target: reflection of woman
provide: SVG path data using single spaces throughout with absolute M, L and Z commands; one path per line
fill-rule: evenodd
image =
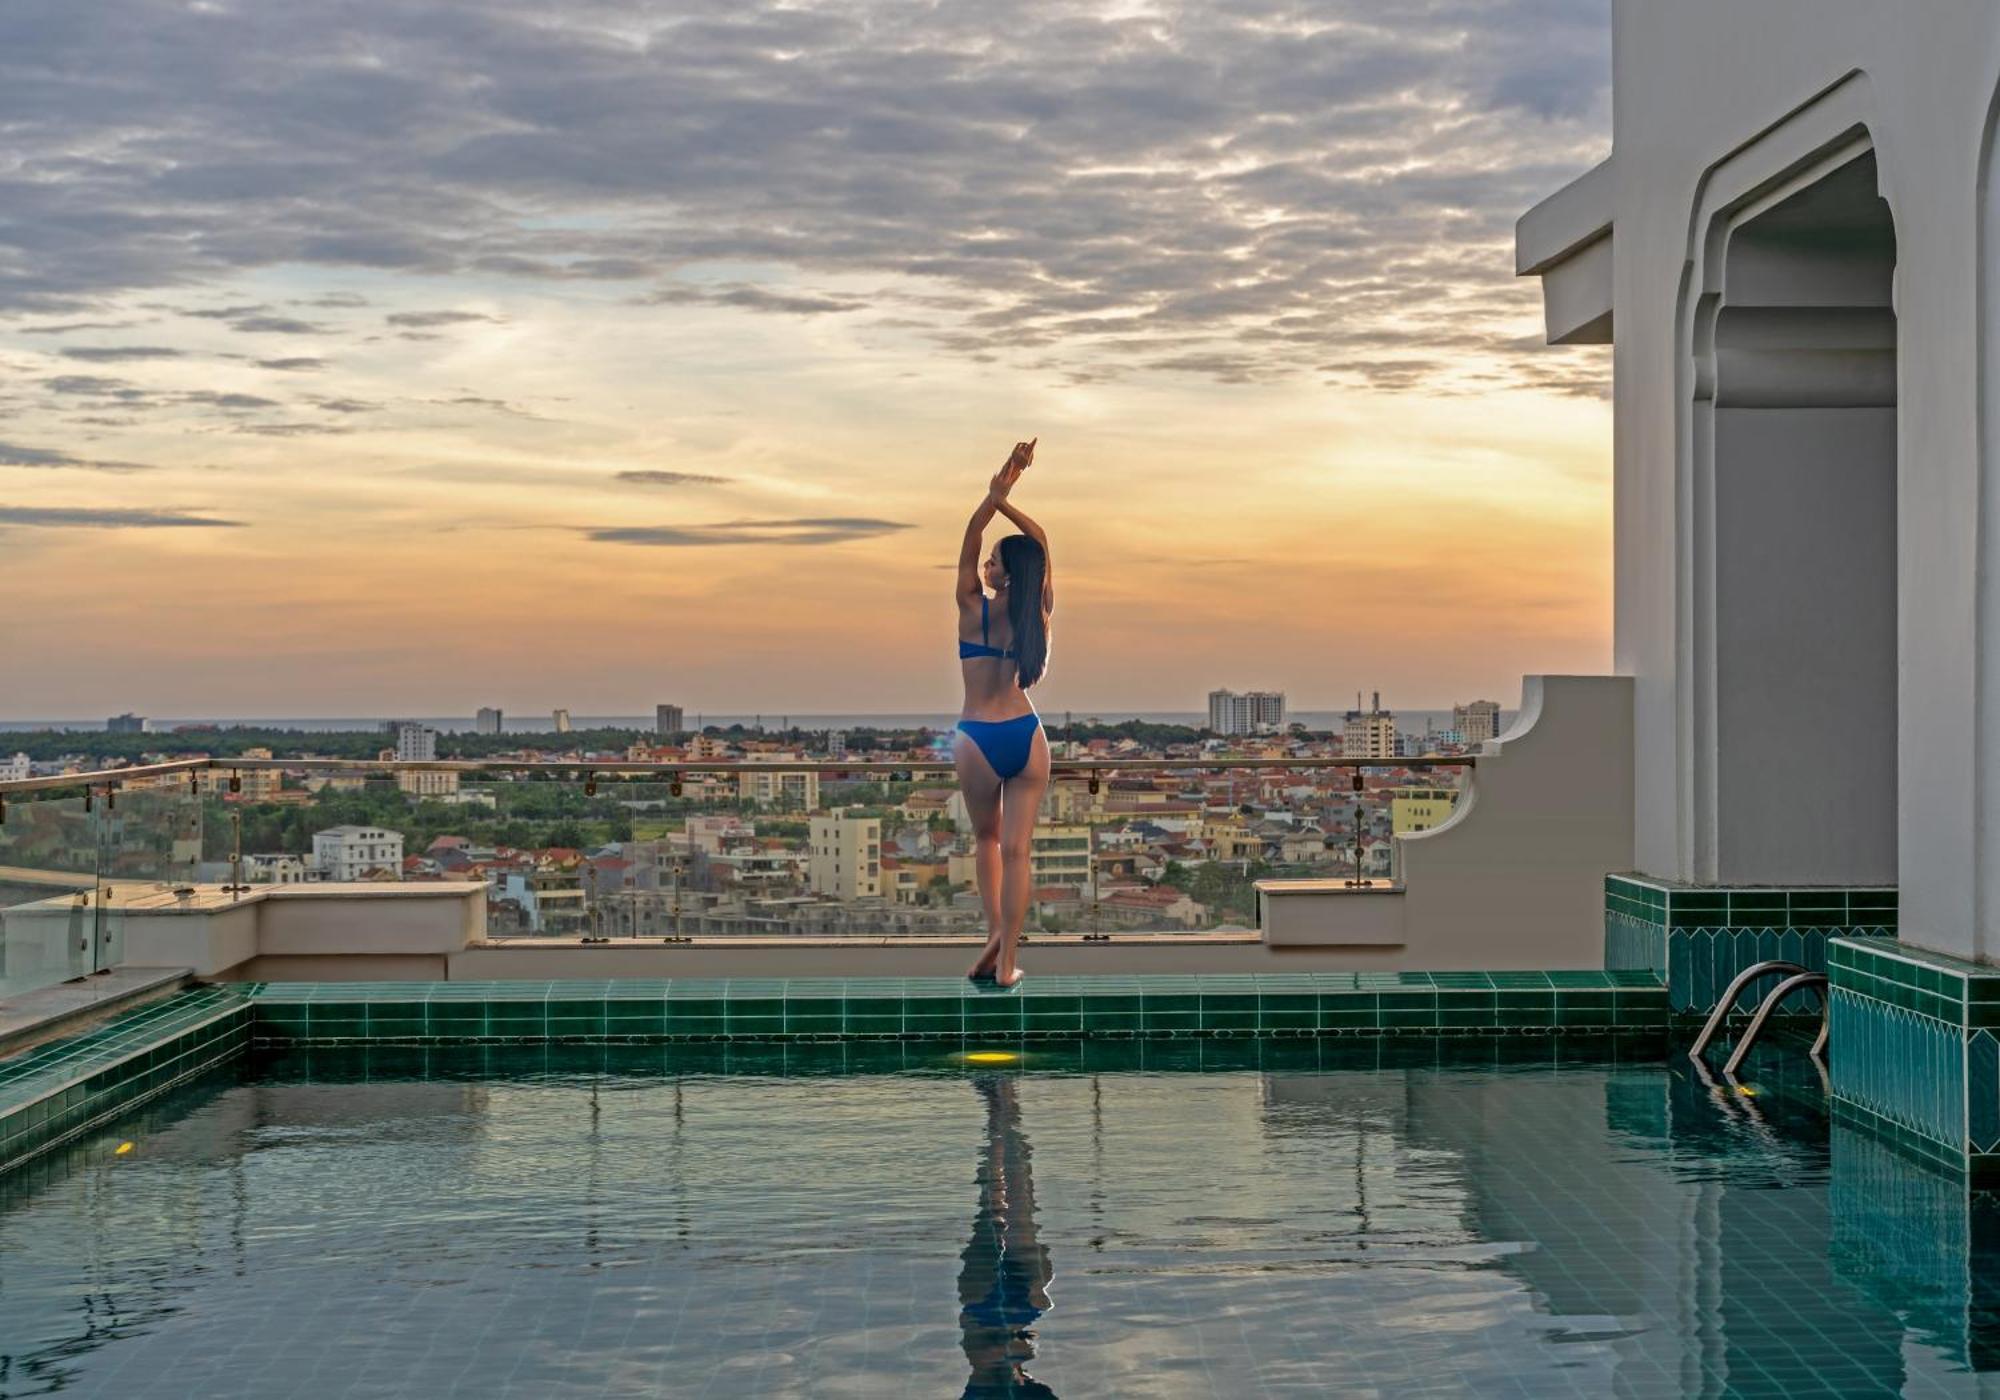
M 1047 1289 L 1053 1272 L 1048 1250 L 1038 1242 L 1028 1140 L 1021 1129 L 1015 1077 L 995 1075 L 978 1078 L 974 1084 L 986 1101 L 988 1120 L 986 1143 L 978 1174 L 981 1204 L 962 1258 L 960 1280 L 962 1343 L 970 1368 L 964 1397 L 1030 1396 L 1054 1398 L 1056 1393 L 1021 1369 L 1034 1354 L 1032 1325 L 1050 1305 Z
M 977 880 L 988 924 L 988 942 L 968 976 L 1009 988 L 1021 980 L 1014 953 L 1027 913 L 1031 887 L 1030 847 L 1038 810 L 1050 776 L 1050 747 L 1027 691 L 1042 677 L 1048 660 L 1053 588 L 1047 533 L 1009 500 L 1010 491 L 1033 460 L 1035 441 L 1017 443 L 969 521 L 962 542 L 955 587 L 964 702 L 954 746 L 954 761 L 975 835 Z M 1005 516 L 1024 533 L 1003 538 L 981 562 L 982 534 L 997 513 Z

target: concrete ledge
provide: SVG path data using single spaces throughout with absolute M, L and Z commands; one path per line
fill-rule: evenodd
M 0 1058 L 15 1055 L 51 1039 L 75 1034 L 106 1018 L 167 997 L 186 987 L 191 979 L 190 969 L 125 966 L 12 998 L 0 1006 Z
M 260 958 L 390 958 L 428 957 L 441 972 L 443 957 L 484 937 L 486 886 L 477 882 L 319 884 L 254 887 L 240 895 L 214 885 L 188 887 L 185 895 L 157 885 L 113 887 L 105 902 L 122 930 L 127 964 L 188 967 L 201 977 L 234 978 Z
M 1397 885 L 1369 883 L 1358 885 L 1339 880 L 1315 879 L 1275 879 L 1257 881 L 1261 924 L 1266 942 L 1275 947 L 1322 946 L 1375 946 L 1400 948 L 1406 943 L 1404 889 Z

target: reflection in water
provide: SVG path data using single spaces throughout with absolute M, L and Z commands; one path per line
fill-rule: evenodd
M 964 1397 L 1054 1396 L 1054 1390 L 1028 1376 L 1023 1368 L 1034 1355 L 1033 1324 L 1050 1305 L 1047 1288 L 1053 1273 L 1050 1255 L 1037 1236 L 1030 1144 L 1021 1128 L 1016 1076 L 991 1075 L 975 1078 L 974 1085 L 986 1102 L 987 1125 L 978 1173 L 979 1206 L 970 1237 L 962 1253 L 959 1286 L 962 1344 L 970 1369 Z

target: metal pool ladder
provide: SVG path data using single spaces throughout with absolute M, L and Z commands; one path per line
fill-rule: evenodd
M 1751 965 L 1736 976 L 1719 999 L 1689 1050 L 1690 1058 L 1702 1063 L 1706 1050 L 1723 1028 L 1742 990 L 1759 978 L 1776 973 L 1786 974 L 1759 1004 L 1748 1026 L 1738 1039 L 1724 1067 L 1723 1074 L 1733 1077 L 1780 1004 L 1794 991 L 1806 986 L 1825 991 L 1828 981 L 1826 974 L 1813 972 L 1796 963 L 1784 960 L 1768 960 Z M 1829 1032 L 1828 1018 L 1823 1010 L 1819 1031 L 1809 1052 L 1815 1060 L 1823 1063 Z

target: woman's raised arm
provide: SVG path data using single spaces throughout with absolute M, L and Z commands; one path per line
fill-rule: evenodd
M 1032 460 L 1036 440 L 1016 444 L 1008 460 L 990 481 L 988 494 L 968 521 L 958 562 L 955 595 L 962 605 L 968 605 L 984 591 L 979 575 L 980 557 L 984 531 L 996 512 L 1004 509 L 1008 492 Z
M 958 561 L 955 594 L 961 605 L 967 605 L 984 591 L 979 575 L 980 557 L 984 530 L 998 509 L 998 500 L 990 493 L 973 513 L 966 527 Z

